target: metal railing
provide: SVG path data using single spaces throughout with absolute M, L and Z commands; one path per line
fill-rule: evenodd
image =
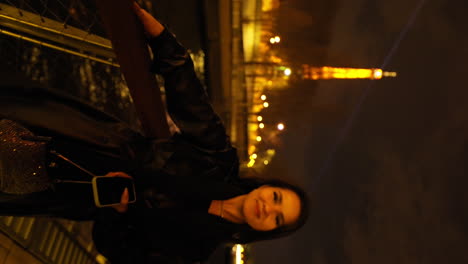
M 102 63 L 118 67 L 119 65 L 115 61 L 115 55 L 109 40 L 90 33 L 85 31 L 33 13 L 20 9 L 16 7 L 4 4 L 0 4 L 0 27 L 11 29 L 8 30 L 0 28 L 0 33 L 47 47 Z
M 91 264 L 96 263 L 96 254 L 89 251 L 78 242 L 75 238 L 64 226 L 50 218 L 34 217 L 24 217 L 2 216 L 0 219 L 0 230 L 20 245 L 26 250 L 31 253 L 42 262 L 48 264 L 60 264 L 64 263 L 71 264 Z

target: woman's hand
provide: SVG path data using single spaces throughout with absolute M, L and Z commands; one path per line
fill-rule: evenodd
M 157 37 L 158 36 L 163 32 L 164 28 L 164 26 L 150 14 L 145 10 L 140 7 L 137 3 L 133 1 L 133 9 L 138 18 L 142 24 L 146 33 L 149 38 Z
M 117 212 L 121 213 L 125 213 L 128 209 L 129 196 L 127 187 L 125 188 L 121 196 L 120 204 L 112 206 Z M 132 177 L 127 174 L 123 172 L 110 172 L 105 175 L 105 176 L 112 177 L 117 177 L 128 178 L 132 179 Z

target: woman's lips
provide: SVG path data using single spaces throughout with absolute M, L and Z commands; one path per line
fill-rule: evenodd
M 255 211 L 257 218 L 260 218 L 260 207 L 259 202 L 260 201 L 256 200 L 256 204 Z

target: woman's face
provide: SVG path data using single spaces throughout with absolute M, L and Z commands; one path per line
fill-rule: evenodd
M 260 231 L 270 231 L 282 226 L 290 225 L 296 222 L 300 216 L 301 204 L 299 196 L 294 191 L 284 188 L 264 185 L 248 193 L 243 204 L 243 213 L 246 223 L 254 229 Z

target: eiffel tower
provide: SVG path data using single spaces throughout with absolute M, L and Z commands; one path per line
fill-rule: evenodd
M 381 79 L 384 77 L 396 77 L 398 73 L 394 72 L 386 72 L 381 69 L 377 68 L 355 68 L 335 67 L 325 66 L 321 67 L 317 67 L 305 64 L 302 64 L 302 78 L 307 80 L 340 79 L 369 79 L 376 80 Z

